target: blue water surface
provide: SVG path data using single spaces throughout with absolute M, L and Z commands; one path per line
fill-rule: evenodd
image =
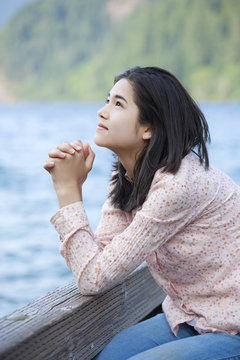
M 111 172 L 112 155 L 110 151 L 95 146 L 93 139 L 97 122 L 97 110 L 101 104 L 23 104 L 0 106 L 0 255 L 0 316 L 4 316 L 73 278 L 63 259 L 59 254 L 59 238 L 49 221 L 58 208 L 56 196 L 52 186 L 49 174 L 42 168 L 50 148 L 65 140 L 70 141 L 79 138 L 84 142 L 88 141 L 96 153 L 94 167 L 83 188 L 85 206 L 92 229 L 95 229 L 100 218 L 101 207 L 106 197 L 106 188 Z M 240 185 L 240 103 L 202 103 L 201 107 L 209 123 L 212 139 L 212 143 L 209 149 L 211 163 L 224 171 Z

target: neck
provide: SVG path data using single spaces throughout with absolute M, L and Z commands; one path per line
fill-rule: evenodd
M 130 179 L 133 179 L 134 177 L 134 171 L 135 161 L 134 163 L 127 161 L 123 161 L 120 157 L 119 159 L 123 167 L 125 168 L 126 172 Z
M 129 154 L 129 151 L 124 157 L 122 153 L 120 156 L 118 155 L 119 160 L 126 171 L 128 176 L 132 179 L 134 178 L 134 170 L 136 162 L 138 157 L 136 153 L 132 154 Z
M 114 151 L 122 165 L 125 169 L 129 177 L 132 179 L 134 178 L 134 169 L 138 158 L 141 154 L 143 149 L 141 148 L 139 148 L 136 152 L 136 150 L 131 152 L 130 150 L 125 151 L 120 153 L 119 151 Z

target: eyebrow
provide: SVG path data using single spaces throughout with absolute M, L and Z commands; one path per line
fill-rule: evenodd
M 128 104 L 127 100 L 122 96 L 117 94 L 113 96 L 114 98 L 123 100 L 124 101 Z M 110 93 L 109 92 L 108 97 L 110 97 Z

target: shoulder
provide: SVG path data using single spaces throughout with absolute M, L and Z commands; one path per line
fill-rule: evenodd
M 168 189 L 170 187 L 186 189 L 186 187 L 191 186 L 198 179 L 200 174 L 202 175 L 206 175 L 206 171 L 199 161 L 196 155 L 189 154 L 183 159 L 180 167 L 177 173 L 173 174 L 168 172 L 163 172 L 162 169 L 157 170 L 154 176 L 151 186 L 150 191 L 152 191 L 158 188 L 164 188 Z
M 180 169 L 176 174 L 166 173 L 161 170 L 156 171 L 149 192 L 141 210 L 144 215 L 156 219 L 169 223 L 179 221 L 183 223 L 191 220 L 196 217 L 209 201 L 210 197 L 204 178 L 207 173 L 203 165 L 201 165 L 197 157 L 190 154 L 183 159 Z M 203 187 L 205 190 L 205 195 L 203 195 Z
M 194 153 L 189 153 L 182 161 L 180 168 L 176 174 L 164 173 L 161 169 L 156 171 L 146 201 L 149 197 L 164 198 L 170 198 L 173 200 L 181 199 L 181 202 L 189 203 L 189 205 L 194 206 L 199 203 L 205 201 L 212 196 L 213 193 L 216 193 L 220 182 L 222 181 L 220 172 L 217 169 L 210 167 L 207 171 L 202 163 L 201 164 L 198 158 Z

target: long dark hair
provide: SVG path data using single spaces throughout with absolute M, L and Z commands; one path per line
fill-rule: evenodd
M 130 211 L 137 207 L 141 206 L 145 200 L 153 179 L 156 170 L 160 169 L 164 172 L 176 174 L 181 164 L 182 159 L 193 150 L 199 157 L 200 163 L 205 165 L 206 170 L 209 166 L 209 160 L 206 146 L 206 142 L 210 140 L 208 125 L 204 116 L 198 106 L 175 76 L 163 69 L 156 67 L 135 67 L 126 71 L 115 77 L 114 84 L 121 79 L 127 79 L 131 84 L 134 90 L 135 102 L 139 110 L 139 124 L 151 124 L 152 136 L 135 164 L 134 173 L 134 182 L 132 183 L 127 180 L 125 176 L 126 171 L 118 159 L 114 165 L 115 172 L 111 179 L 113 187 L 110 196 L 113 204 L 124 211 Z

